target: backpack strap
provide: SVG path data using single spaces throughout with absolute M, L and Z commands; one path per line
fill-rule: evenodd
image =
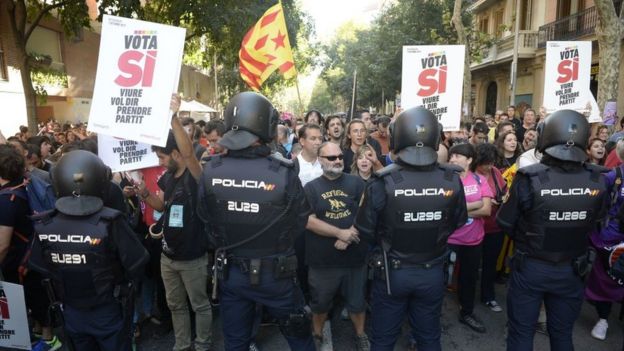
M 24 182 L 16 186 L 7 188 L 0 190 L 0 195 L 4 195 L 8 194 L 11 195 L 11 199 L 10 199 L 13 203 L 15 196 L 22 198 L 24 200 L 28 201 L 28 197 L 26 191 L 26 187 L 28 183 L 28 179 L 25 179 Z

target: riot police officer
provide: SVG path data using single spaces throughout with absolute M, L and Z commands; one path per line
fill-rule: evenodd
M 508 309 L 508 327 L 507 350 L 531 350 L 541 302 L 545 304 L 551 350 L 573 350 L 572 335 L 573 324 L 579 315 L 583 299 L 583 277 L 590 269 L 593 253 L 588 250 L 588 234 L 598 222 L 605 218 L 608 205 L 606 183 L 600 169 L 584 162 L 587 157 L 585 151 L 590 131 L 586 117 L 572 110 L 560 110 L 547 117 L 538 138 L 537 150 L 543 154 L 541 162 L 518 170 L 509 194 L 497 216 L 497 221 L 503 230 L 511 236 L 515 243 L 515 251 L 512 260 L 512 270 L 507 301 Z
M 130 325 L 132 311 L 123 308 L 123 302 L 131 299 L 132 279 L 141 275 L 149 256 L 121 212 L 103 206 L 103 199 L 111 177 L 110 169 L 94 154 L 84 150 L 76 150 L 63 155 L 51 173 L 54 188 L 58 199 L 54 210 L 35 217 L 35 238 L 29 263 L 30 267 L 52 278 L 55 294 L 63 304 L 64 329 L 77 351 L 107 350 L 114 351 L 131 350 Z
M 441 128 L 435 116 L 429 110 L 419 107 L 405 110 L 397 117 L 392 135 L 392 151 L 397 157 L 395 163 L 375 173 L 375 178 L 367 188 L 354 225 L 361 234 L 375 240 L 378 246 L 371 262 L 376 274 L 372 289 L 372 327 L 371 350 L 392 350 L 401 332 L 402 321 L 407 312 L 419 350 L 440 350 L 440 319 L 444 290 L 444 264 L 448 254 L 447 239 L 454 230 L 462 226 L 467 221 L 467 211 L 463 188 L 459 175 L 460 169 L 450 165 L 437 164 L 437 150 L 440 143 Z
M 225 122 L 227 131 L 219 143 L 229 151 L 225 156 L 212 156 L 205 165 L 200 182 L 199 212 L 206 223 L 210 238 L 216 248 L 214 270 L 218 289 L 226 350 L 248 350 L 249 346 L 256 302 L 264 305 L 270 314 L 277 318 L 282 332 L 293 350 L 314 350 L 314 344 L 311 336 L 309 316 L 304 312 L 302 295 L 295 283 L 297 263 L 293 248 L 294 237 L 303 233 L 309 212 L 305 205 L 303 189 L 291 162 L 272 155 L 269 144 L 276 134 L 278 114 L 272 104 L 262 95 L 251 92 L 245 92 L 232 97 L 225 111 Z

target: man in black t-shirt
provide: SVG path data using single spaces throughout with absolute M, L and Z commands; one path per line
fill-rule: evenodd
M 196 329 L 195 350 L 201 351 L 210 350 L 212 346 L 212 314 L 207 292 L 208 268 L 207 240 L 196 211 L 198 188 L 198 180 L 202 171 L 200 164 L 195 155 L 191 141 L 175 114 L 171 122 L 172 127 L 165 147 L 151 146 L 158 156 L 160 165 L 168 169 L 159 180 L 158 184 L 162 192 L 151 194 L 143 182 L 137 185 L 137 192 L 142 199 L 156 211 L 162 212 L 159 222 L 150 227 L 150 234 L 154 237 L 162 237 L 161 273 L 166 293 L 167 303 L 171 312 L 175 338 L 174 350 L 191 349 L 191 323 L 187 303 L 187 296 L 195 313 Z M 177 112 L 180 102 L 179 97 L 175 96 L 172 100 L 171 109 Z
M 332 341 L 323 339 L 322 330 L 334 296 L 340 291 L 356 331 L 356 350 L 368 350 L 369 346 L 368 339 L 364 331 L 366 302 L 364 294 L 367 275 L 366 256 L 368 247 L 366 242 L 361 241 L 357 230 L 352 226 L 361 196 L 365 187 L 364 181 L 358 177 L 343 173 L 343 154 L 339 146 L 330 142 L 326 142 L 317 150 L 324 174 L 308 183 L 304 188 L 305 194 L 312 211 L 308 220 L 306 238 L 306 262 L 309 267 L 308 279 L 311 296 L 310 304 L 313 315 L 313 332 L 318 349 L 323 349 L 323 345 Z

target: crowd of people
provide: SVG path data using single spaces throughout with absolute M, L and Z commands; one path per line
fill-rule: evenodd
M 482 317 L 475 314 L 475 302 L 483 303 L 493 314 L 505 311 L 494 286 L 510 279 L 509 259 L 515 252 L 509 224 L 496 218 L 518 176 L 526 186 L 525 167 L 541 163 L 544 154 L 538 145 L 548 113 L 543 109 L 509 107 L 462 123 L 460 131 L 444 132 L 420 110 L 401 118 L 358 111 L 351 119 L 344 114 L 326 116 L 313 109 L 299 119 L 279 119 L 275 112 L 268 113 L 266 127 L 227 121 L 229 115 L 245 116 L 245 108 L 265 108 L 270 103 L 240 94 L 229 104 L 225 120 L 202 121 L 173 117 L 168 141 L 165 147 L 154 147 L 160 166 L 114 174 L 94 186 L 97 196 L 70 188 L 78 181 L 62 172 L 73 164 L 88 164 L 97 171 L 97 136 L 86 131 L 86 126 L 47 122 L 35 135 L 23 126 L 16 135 L 0 138 L 0 259 L 4 280 L 23 284 L 32 323 L 33 350 L 59 350 L 62 345 L 49 314 L 49 299 L 42 284 L 50 262 L 25 263 L 24 255 L 47 253 L 44 243 L 32 246 L 34 235 L 51 231 L 45 218 L 30 219 L 34 213 L 27 200 L 10 191 L 27 185 L 34 178 L 53 186 L 58 199 L 101 198 L 100 202 L 63 203 L 55 207 L 70 225 L 72 216 L 93 216 L 104 207 L 122 214 L 121 232 L 134 237 L 125 241 L 111 234 L 120 251 L 134 249 L 133 260 L 122 255 L 120 268 L 135 284 L 130 322 L 134 342 L 140 342 L 145 324 L 155 324 L 162 335 L 173 329 L 176 350 L 212 350 L 212 308 L 219 304 L 226 350 L 258 350 L 254 340 L 263 314 L 274 316 L 293 350 L 332 350 L 330 318 L 334 313 L 353 323 L 356 350 L 391 350 L 398 337 L 406 309 L 410 312 L 412 350 L 440 349 L 439 312 L 445 287 L 457 293 L 459 321 L 475 332 L 487 333 Z M 624 284 L 609 272 L 609 256 L 624 239 L 617 217 L 624 199 L 620 166 L 624 157 L 624 133 L 599 124 L 583 144 L 586 162 L 604 168 L 609 196 L 609 223 L 586 234 L 597 255 L 587 276 L 584 298 L 595 306 L 597 323 L 587 334 L 605 341 L 612 305 L 624 298 Z M 97 316 L 118 312 L 101 310 L 86 314 L 69 291 L 72 285 L 65 281 L 66 315 L 65 329 L 77 350 L 123 350 L 125 335 Z M 390 190 L 407 198 L 419 196 L 405 167 L 438 176 L 417 179 L 434 190 L 451 188 L 446 211 L 407 212 L 396 220 L 396 204 L 380 196 Z M 552 348 L 565 350 L 572 335 L 565 322 L 545 320 L 557 307 L 545 297 L 537 324 L 528 326 L 529 330 L 550 334 Z M 533 345 L 523 315 L 515 310 L 509 335 Z M 411 227 L 398 223 L 444 221 L 443 227 L 418 227 L 423 239 L 398 234 Z M 397 252 L 397 246 L 417 253 L 420 245 L 431 245 L 433 253 L 413 261 Z M 311 325 L 295 320 L 291 304 L 305 306 L 303 314 L 311 313 Z M 242 181 L 237 177 L 252 171 L 274 183 Z M 431 149 L 427 161 L 411 152 L 421 144 Z M 406 133 L 418 132 L 423 123 L 428 131 L 425 141 Z M 374 331 L 370 342 L 365 326 L 368 317 Z M 297 260 L 278 255 L 292 248 Z M 300 193 L 299 197 L 282 200 L 276 195 Z M 420 305 L 412 307 L 410 293 L 419 296 Z M 82 258 L 69 254 L 57 260 Z M 103 298 L 99 303 L 110 306 L 110 299 Z M 260 249 L 255 241 L 269 242 Z M 304 335 L 307 325 L 313 338 Z M 74 274 L 73 279 L 92 279 Z M 292 289 L 293 276 L 299 287 Z M 113 284 L 93 278 L 95 283 Z M 405 180 L 408 188 L 398 187 Z

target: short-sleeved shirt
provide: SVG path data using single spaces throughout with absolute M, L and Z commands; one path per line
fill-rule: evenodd
M 480 244 L 484 236 L 484 218 L 470 218 L 469 216 L 467 223 L 463 226 L 459 228 L 449 237 L 448 242 L 450 244 L 472 246 Z M 468 171 L 462 180 L 466 201 L 468 203 L 480 201 L 484 198 L 493 198 L 493 194 L 487 182 L 482 178 L 472 172 Z
M 1 265 L 3 273 L 7 279 L 14 280 L 8 277 L 17 278 L 17 269 L 28 247 L 28 242 L 22 239 L 30 239 L 32 235 L 33 231 L 32 221 L 27 217 L 30 215 L 30 209 L 27 200 L 20 197 L 9 194 L 2 194 L 0 197 L 0 226 L 12 227 L 14 231 L 12 235 L 8 253 Z M 0 188 L 1 190 L 17 186 L 23 182 L 23 178 L 17 181 L 11 182 Z
M 341 229 L 347 229 L 353 225 L 359 204 L 360 198 L 365 188 L 365 182 L 358 177 L 344 173 L 339 179 L 331 180 L 322 176 L 308 183 L 304 188 L 307 200 L 312 212 L 318 219 Z M 312 267 L 358 267 L 364 264 L 368 246 L 363 239 L 358 243 L 351 243 L 345 251 L 336 249 L 334 245 L 337 239 L 333 237 L 325 237 L 307 230 L 306 235 L 306 263 Z
M 303 187 L 309 182 L 321 176 L 323 172 L 320 162 L 318 158 L 313 162 L 307 162 L 301 154 L 297 156 L 297 160 L 299 167 L 299 178 Z
M 164 191 L 165 207 L 163 222 L 163 254 L 173 260 L 190 260 L 198 258 L 205 254 L 207 250 L 207 239 L 200 220 L 197 215 L 196 209 L 198 189 L 198 184 L 187 168 L 180 177 L 176 178 L 172 172 L 167 171 L 158 181 L 158 186 Z

